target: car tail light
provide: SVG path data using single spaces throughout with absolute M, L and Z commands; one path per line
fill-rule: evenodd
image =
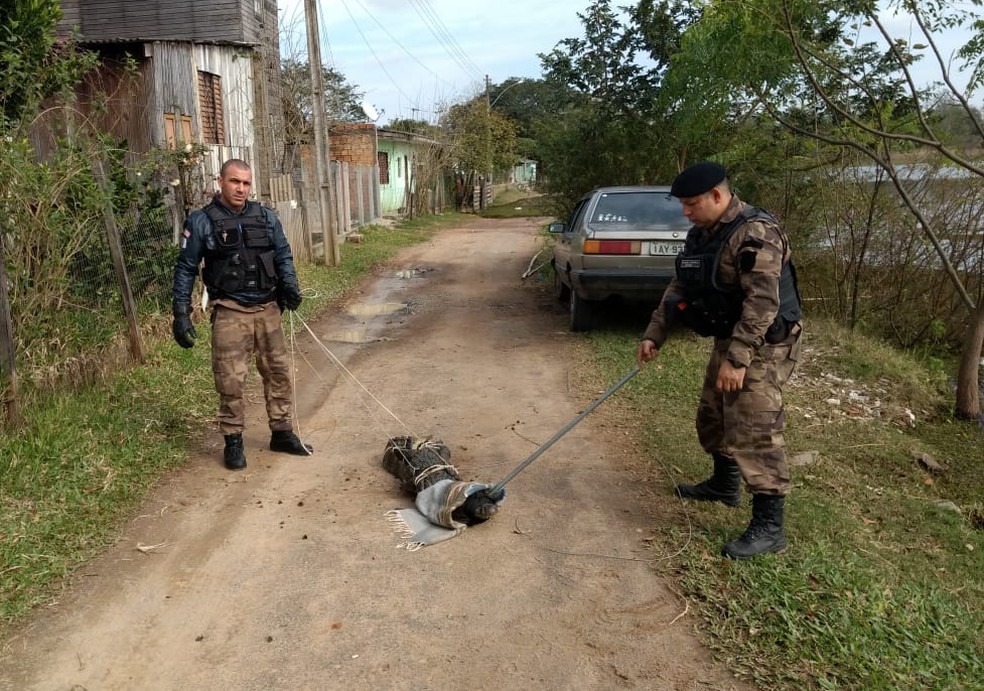
M 638 241 L 622 240 L 601 240 L 591 239 L 584 241 L 583 250 L 584 254 L 602 254 L 625 255 L 637 255 L 641 254 L 642 242 Z

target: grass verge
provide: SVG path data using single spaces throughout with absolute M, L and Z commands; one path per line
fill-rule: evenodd
M 479 215 L 488 218 L 555 217 L 559 210 L 551 197 L 547 195 L 531 192 L 525 189 L 510 186 L 497 192 L 492 205 L 481 211 Z
M 199 325 L 197 347 L 185 351 L 170 342 L 169 315 L 160 315 L 161 328 L 147 328 L 147 360 L 141 365 L 111 374 L 95 385 L 45 396 L 25 410 L 25 426 L 0 436 L 0 624 L 10 624 L 53 596 L 55 583 L 114 541 L 125 519 L 165 473 L 185 463 L 196 441 L 213 425 L 216 400 L 211 375 L 207 326 Z M 362 231 L 363 242 L 342 244 L 339 267 L 297 266 L 306 297 L 299 312 L 307 319 L 328 310 L 364 277 L 401 248 L 427 240 L 436 229 L 469 221 L 474 217 L 450 214 L 407 221 L 393 228 L 370 227 Z
M 696 608 L 707 643 L 736 674 L 769 689 L 984 689 L 984 640 L 980 635 L 984 605 L 984 537 L 980 495 L 984 474 L 981 450 L 984 433 L 976 423 L 955 420 L 948 412 L 950 394 L 934 363 L 926 364 L 828 323 L 808 323 L 804 358 L 785 392 L 789 457 L 813 450 L 815 462 L 792 468 L 794 488 L 787 505 L 788 552 L 736 563 L 719 557 L 720 545 L 743 532 L 751 515 L 747 496 L 738 511 L 718 505 L 684 504 L 671 498 L 674 482 L 702 480 L 711 466 L 697 443 L 693 419 L 708 348 L 707 341 L 684 335 L 671 340 L 656 359 L 617 396 L 618 414 L 635 429 L 651 463 L 648 479 L 657 495 L 667 496 L 663 523 L 655 527 L 654 562 L 661 572 L 676 579 L 681 591 Z M 614 381 L 631 367 L 639 333 L 606 332 L 590 334 L 581 342 L 583 359 L 594 363 L 600 381 Z M 943 467 L 932 472 L 923 465 L 928 457 Z

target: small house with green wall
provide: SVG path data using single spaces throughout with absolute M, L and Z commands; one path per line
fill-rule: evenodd
M 402 216 L 413 215 L 424 211 L 433 212 L 440 211 L 444 204 L 444 183 L 445 173 L 441 160 L 442 145 L 437 141 L 419 134 L 379 128 L 377 132 L 377 158 L 379 170 L 380 207 L 383 216 Z
M 530 159 L 522 159 L 513 166 L 510 177 L 510 182 L 518 185 L 529 186 L 533 185 L 536 181 L 537 167 L 537 161 Z

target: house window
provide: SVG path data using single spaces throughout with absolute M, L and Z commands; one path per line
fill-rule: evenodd
M 378 152 L 377 156 L 379 171 L 379 181 L 381 185 L 389 184 L 389 156 L 388 152 Z
M 225 141 L 224 132 L 224 118 L 220 76 L 199 70 L 198 74 L 200 103 L 202 119 L 202 139 L 203 143 L 224 145 Z
M 179 137 L 181 142 L 188 143 L 193 141 L 192 135 L 191 116 L 182 114 L 168 113 L 164 113 L 164 139 L 165 147 L 173 150 L 178 147 Z

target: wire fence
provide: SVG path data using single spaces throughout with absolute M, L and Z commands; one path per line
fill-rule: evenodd
M 33 245 L 24 234 L 4 234 L 2 254 L 9 307 L 9 335 L 0 329 L 0 351 L 9 354 L 6 362 L 0 362 L 0 398 L 8 412 L 19 407 L 18 399 L 57 389 L 92 383 L 122 364 L 134 361 L 134 340 L 161 329 L 170 310 L 173 267 L 178 252 L 173 240 L 173 225 L 166 207 L 125 214 L 114 219 L 119 238 L 126 282 L 113 262 L 111 238 L 100 219 L 89 219 L 84 233 L 73 235 L 71 243 L 44 242 L 44 246 Z M 126 305 L 133 305 L 137 333 L 131 333 Z

